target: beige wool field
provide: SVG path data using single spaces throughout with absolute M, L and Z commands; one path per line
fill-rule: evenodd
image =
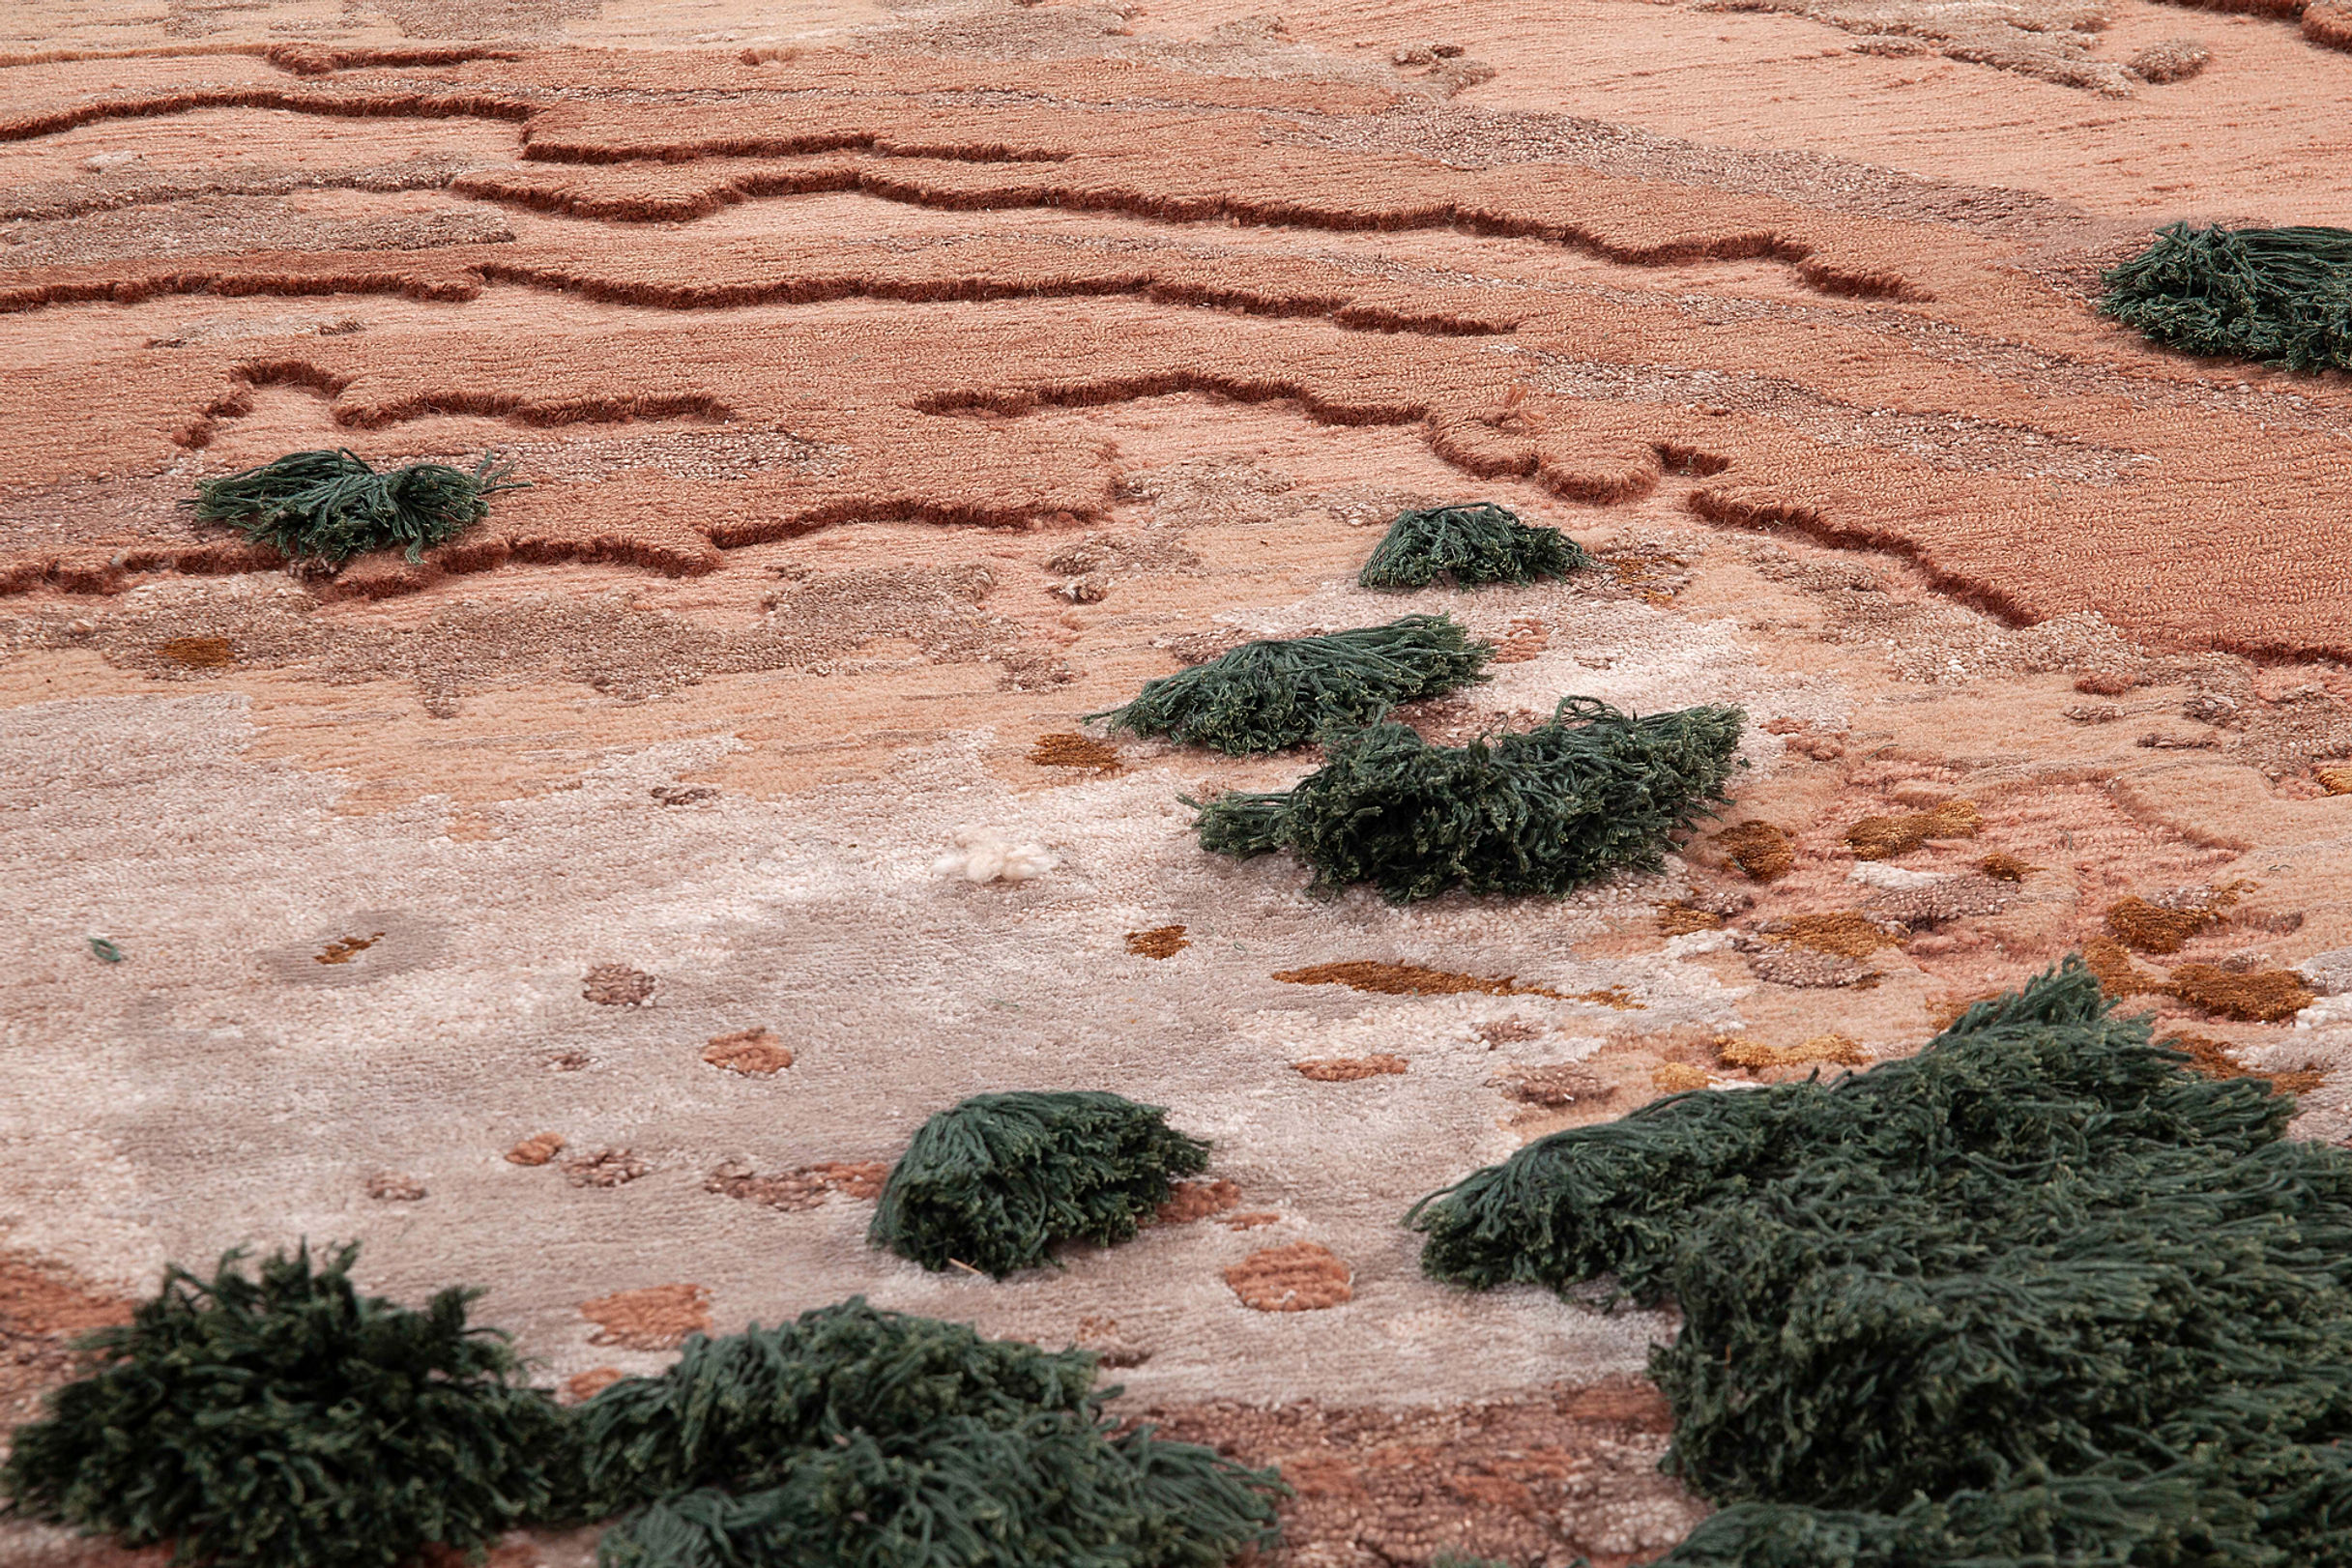
M 849 1297 L 1104 1354 L 1131 1410 L 1289 1473 L 1284 1563 L 1419 1568 L 1449 1549 L 1535 1563 L 1646 1561 L 1705 1512 L 1654 1467 L 1670 1424 L 1641 1369 L 1672 1316 L 1516 1289 L 1477 1296 L 1421 1278 L 1409 1205 L 1532 1138 L 1694 1087 L 1728 1091 L 1912 1052 L 1960 1008 L 2078 950 L 2217 1071 L 2262 1071 L 2302 1090 L 2306 1136 L 2352 1137 L 2352 381 L 2167 356 L 2096 315 L 2097 276 L 2172 219 L 2352 224 L 2352 22 L 2318 3 L 2299 22 L 2127 0 L 1960 5 L 1601 0 L 1527 5 L 954 0 L 29 0 L 0 16 L 0 1400 L 12 1424 L 71 1371 L 70 1338 L 150 1290 L 166 1262 L 358 1239 L 364 1285 L 408 1301 L 463 1281 L 566 1399 L 667 1364 L 678 1343 Z M 1085 717 L 1233 645 L 1443 611 L 1500 648 L 1489 681 L 1400 715 L 1446 742 L 1537 720 L 1571 693 L 1644 713 L 1712 703 L 1747 712 L 1733 799 L 1664 862 L 1561 900 L 1316 898 L 1293 860 L 1205 856 L 1181 797 L 1289 785 L 1313 750 L 1245 760 L 1107 734 Z M 1215 1144 L 1208 1172 L 1133 1242 L 1006 1280 L 921 1269 L 864 1244 L 878 1178 L 923 1118 L 974 1092 L 1113 1089 Z M 202 478 L 336 445 L 392 461 L 506 452 L 532 485 L 438 551 L 294 569 L 175 506 Z M 1354 573 L 1400 508 L 1491 499 L 1592 549 L 1595 569 L 1530 588 L 1371 594 Z M 113 1563 L 125 1553 L 9 1524 L 0 1561 Z M 511 1539 L 503 1568 L 581 1560 L 580 1534 Z

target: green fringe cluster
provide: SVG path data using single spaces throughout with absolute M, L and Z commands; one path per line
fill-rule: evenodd
M 1459 748 L 1431 744 L 1407 725 L 1388 723 L 1325 742 L 1326 764 L 1286 793 L 1231 793 L 1195 805 L 1203 849 L 1242 857 L 1287 848 L 1314 869 L 1321 892 L 1366 881 L 1396 904 L 1461 887 L 1474 893 L 1560 895 L 1620 868 L 1654 869 L 1674 833 L 1723 795 L 1745 717 L 1736 708 L 1701 707 L 1637 719 L 1589 697 L 1563 698 L 1552 719 L 1525 733 L 1507 733 Z
M 404 546 L 411 563 L 487 515 L 487 496 L 530 485 L 512 479 L 513 466 L 485 455 L 471 473 L 442 464 L 420 463 L 381 472 L 348 450 L 293 452 L 263 466 L 199 483 L 195 497 L 182 502 L 200 521 L 229 523 L 291 560 L 313 559 L 337 565 L 363 553 Z
M 349 1246 L 314 1272 L 307 1251 L 268 1261 L 250 1280 L 228 1258 L 209 1284 L 175 1269 L 133 1325 L 93 1337 L 99 1369 L 49 1396 L 45 1418 L 18 1430 L 4 1472 L 11 1512 L 120 1536 L 126 1547 L 175 1541 L 178 1560 L 217 1568 L 396 1567 L 433 1544 L 474 1551 L 510 1527 L 620 1518 L 600 1545 L 601 1568 L 1208 1568 L 1275 1540 L 1277 1477 L 1105 1419 L 1093 1355 L 982 1338 L 969 1326 L 875 1310 L 859 1298 L 804 1315 L 795 1323 L 715 1339 L 693 1335 L 668 1374 L 618 1380 L 574 1411 L 508 1380 L 518 1368 L 502 1336 L 464 1324 L 469 1292 L 445 1291 L 421 1313 L 355 1294 Z
M 249 1277 L 229 1253 L 209 1282 L 175 1267 L 130 1325 L 101 1330 L 84 1342 L 97 1369 L 50 1396 L 45 1418 L 19 1428 L 0 1481 L 15 1513 L 118 1535 L 128 1548 L 176 1541 L 178 1561 L 294 1568 L 333 1564 L 392 1568 L 434 1541 L 468 1550 L 559 1507 L 570 1461 L 563 1412 L 543 1395 L 513 1383 L 520 1366 L 501 1334 L 465 1325 L 472 1291 L 444 1290 L 421 1312 L 357 1293 L 349 1277 L 356 1245 L 314 1263 L 306 1249 L 268 1260 Z
M 927 1119 L 885 1181 L 868 1240 L 935 1270 L 958 1263 L 1000 1277 L 1048 1262 L 1051 1247 L 1066 1239 L 1108 1245 L 1127 1240 L 1173 1190 L 1171 1178 L 1204 1170 L 1210 1146 L 1166 1126 L 1164 1111 L 1101 1091 L 1016 1092 L 977 1095 Z
M 1119 709 L 1085 715 L 1140 736 L 1166 736 L 1179 743 L 1206 745 L 1234 756 L 1297 746 L 1329 726 L 1357 727 L 1378 720 L 1398 704 L 1437 696 L 1478 680 L 1495 651 L 1492 643 L 1474 642 L 1450 617 L 1414 615 L 1381 625 L 1308 637 L 1253 641 L 1206 663 L 1147 682 L 1136 698 Z
M 1512 511 L 1488 502 L 1403 511 L 1395 520 L 1359 573 L 1359 585 L 1369 589 L 1417 589 L 1445 578 L 1457 589 L 1494 582 L 1524 583 L 1542 578 L 1558 578 L 1592 566 L 1594 559 L 1556 529 L 1524 526 Z
M 628 1513 L 602 1540 L 603 1568 L 1213 1568 L 1246 1545 L 1271 1546 L 1278 1481 L 1195 1445 L 1161 1441 L 1147 1429 L 1120 1434 L 1102 1416 L 1092 1355 L 983 1339 L 968 1326 L 879 1311 L 856 1298 L 772 1329 L 688 1343 L 680 1361 L 661 1378 L 624 1379 L 600 1392 L 579 1411 L 594 1513 Z
M 2295 370 L 2352 369 L 2352 230 L 2312 226 L 2231 230 L 2216 226 L 2198 230 L 2178 222 L 2163 230 L 2147 250 L 2105 274 L 2101 312 L 2140 331 L 2156 342 L 2190 353 L 2252 360 Z
M 1918 1056 L 1836 1080 L 1662 1099 L 1614 1123 L 1553 1134 L 1415 1206 L 1429 1274 L 1477 1287 L 1526 1281 L 1557 1288 L 1612 1275 L 1637 1300 L 1678 1302 L 1684 1326 L 1650 1367 L 1677 1416 L 1668 1466 L 1724 1507 L 1663 1562 L 1687 1568 L 2017 1568 L 2119 1564 L 2273 1568 L 2352 1560 L 2352 1155 L 2279 1136 L 2294 1103 L 2257 1080 L 2207 1081 L 2151 1043 L 2145 1020 L 2113 1018 L 2092 973 L 2073 958 L 2014 995 L 1975 1006 Z

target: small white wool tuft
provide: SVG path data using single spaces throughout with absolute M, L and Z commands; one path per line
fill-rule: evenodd
M 953 835 L 959 848 L 935 859 L 933 869 L 937 874 L 958 876 L 974 883 L 1020 882 L 1035 878 L 1054 868 L 1057 857 L 1038 843 L 1012 844 L 991 831 L 970 828 L 960 829 Z
M 1947 879 L 1946 875 L 1915 871 L 1875 861 L 1865 861 L 1856 865 L 1849 874 L 1849 880 L 1868 886 L 1887 889 L 1904 889 L 1928 886 Z
M 1729 950 L 1733 945 L 1733 934 L 1726 930 L 1706 930 L 1683 934 L 1668 939 L 1664 949 L 1665 957 L 1682 959 L 1701 954 Z

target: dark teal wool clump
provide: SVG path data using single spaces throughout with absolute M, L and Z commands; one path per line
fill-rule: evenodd
M 1525 526 L 1512 511 L 1488 502 L 1402 511 L 1359 573 L 1359 585 L 1371 589 L 1411 589 L 1425 587 L 1443 578 L 1459 589 L 1494 582 L 1524 583 L 1543 578 L 1559 578 L 1593 566 L 1593 558 L 1555 528 Z
M 1228 794 L 1196 805 L 1202 848 L 1241 857 L 1287 848 L 1313 868 L 1319 891 L 1370 882 L 1392 903 L 1409 902 L 1458 887 L 1476 893 L 1561 895 L 1620 868 L 1655 868 L 1674 834 L 1723 795 L 1745 716 L 1735 708 L 1703 707 L 1637 719 L 1591 698 L 1567 697 L 1552 719 L 1525 733 L 1505 733 L 1457 748 L 1432 744 L 1408 726 L 1388 722 L 1325 743 L 1326 764 L 1287 792 Z
M 175 1269 L 133 1325 L 96 1335 L 97 1368 L 50 1397 L 46 1418 L 19 1429 L 4 1473 L 12 1512 L 117 1535 L 130 1548 L 176 1542 L 179 1561 L 229 1568 L 398 1568 L 433 1544 L 476 1550 L 510 1527 L 615 1519 L 598 1548 L 602 1568 L 1216 1568 L 1246 1548 L 1274 1546 L 1279 1478 L 1106 1417 L 1092 1354 L 981 1338 L 971 1326 L 876 1310 L 859 1298 L 722 1339 L 692 1335 L 667 1374 L 617 1380 L 574 1411 L 507 1380 L 517 1368 L 502 1338 L 463 1324 L 469 1292 L 446 1291 L 419 1313 L 351 1292 L 349 1246 L 316 1271 L 307 1253 L 270 1259 L 250 1280 L 228 1259 L 209 1284 Z
M 1235 756 L 1299 745 L 1329 726 L 1354 728 L 1376 721 L 1398 704 L 1437 696 L 1483 678 L 1480 672 L 1495 652 L 1492 643 L 1475 642 L 1449 617 L 1415 615 L 1389 624 L 1317 636 L 1250 642 L 1204 664 L 1147 682 L 1135 699 L 1118 710 L 1086 715 L 1140 736 L 1165 736 L 1180 743 L 1206 745 Z
M 1836 1080 L 1666 1098 L 1612 1123 L 1553 1134 L 1415 1206 L 1427 1273 L 1474 1287 L 1613 1279 L 1639 1301 L 1678 1303 L 1683 1328 L 1650 1365 L 1677 1418 L 1668 1467 L 1724 1507 L 1663 1562 L 1688 1568 L 2017 1568 L 2101 1564 L 2277 1568 L 2352 1560 L 2352 1155 L 2279 1136 L 2294 1103 L 2256 1079 L 2205 1080 L 2151 1043 L 2146 1021 L 2113 1017 L 2091 972 L 2073 958 L 2013 996 L 1977 1005 L 1917 1056 Z
M 202 521 L 230 524 L 291 560 L 309 559 L 339 565 L 355 555 L 405 546 L 408 561 L 419 562 L 424 549 L 444 543 L 487 515 L 487 496 L 530 485 L 510 479 L 514 468 L 486 454 L 472 472 L 431 462 L 379 471 L 348 450 L 295 452 L 259 467 L 200 483 L 194 498 L 182 502 Z
M 690 1336 L 678 1361 L 660 1377 L 625 1379 L 599 1392 L 578 1411 L 591 1511 L 609 1516 L 696 1488 L 771 1486 L 810 1450 L 856 1430 L 898 1436 L 955 1414 L 1007 1424 L 1038 1412 L 1084 1412 L 1095 1379 L 1095 1359 L 1082 1350 L 1048 1353 L 1026 1342 L 985 1340 L 971 1326 L 878 1310 L 857 1299 L 804 1314 L 796 1321 L 720 1338 Z
M 2191 354 L 2243 358 L 2295 370 L 2352 369 L 2352 230 L 2312 226 L 2231 230 L 2176 223 L 2162 231 L 2147 250 L 2105 274 L 2101 312 L 2140 331 L 2157 342 Z
M 1166 1126 L 1164 1111 L 1101 1091 L 1014 1092 L 974 1096 L 924 1122 L 885 1182 L 868 1240 L 936 1271 L 958 1263 L 999 1277 L 1049 1262 L 1052 1246 L 1070 1239 L 1107 1246 L 1129 1239 L 1173 1190 L 1173 1178 L 1204 1170 L 1210 1146 Z
M 468 1550 L 557 1509 L 571 1473 L 563 1412 L 545 1396 L 513 1383 L 519 1365 L 501 1334 L 465 1324 L 472 1291 L 444 1290 L 421 1312 L 357 1293 L 348 1275 L 358 1248 L 350 1245 L 315 1263 L 306 1249 L 268 1259 L 248 1277 L 232 1252 L 208 1282 L 175 1267 L 130 1325 L 100 1330 L 84 1343 L 96 1362 L 89 1375 L 49 1395 L 43 1418 L 18 1429 L 1 1480 L 15 1513 L 118 1536 L 128 1548 L 176 1542 L 177 1560 L 244 1568 L 392 1568 L 432 1542 Z
M 602 1538 L 602 1568 L 1215 1568 L 1246 1546 L 1272 1546 L 1279 1481 L 1195 1445 L 1159 1440 L 1147 1428 L 1122 1434 L 1102 1413 L 1092 1355 L 981 1338 L 969 1326 L 879 1311 L 857 1298 L 781 1326 L 710 1341 L 697 1335 L 666 1375 L 613 1383 L 579 1411 L 596 1512 L 631 1511 Z

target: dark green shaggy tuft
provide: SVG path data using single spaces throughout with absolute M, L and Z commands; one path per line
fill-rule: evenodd
M 1109 1245 L 1127 1240 L 1173 1190 L 1172 1177 L 1192 1175 L 1205 1167 L 1209 1146 L 1166 1126 L 1164 1111 L 1101 1091 L 1016 1092 L 978 1095 L 933 1117 L 917 1131 L 883 1187 L 868 1241 L 937 1270 L 958 1263 L 998 1277 L 1047 1263 L 1053 1246 L 1067 1239 Z
M 603 1568 L 1213 1568 L 1246 1546 L 1271 1546 L 1278 1481 L 1195 1445 L 1158 1440 L 1147 1429 L 1121 1435 L 1102 1416 L 1092 1355 L 982 1338 L 968 1326 L 879 1311 L 857 1298 L 779 1327 L 713 1340 L 691 1338 L 680 1362 L 660 1378 L 624 1379 L 581 1408 L 593 1495 L 605 1510 L 636 1509 L 603 1537 Z
M 857 1298 L 802 1315 L 797 1321 L 715 1339 L 694 1334 L 674 1365 L 660 1377 L 625 1379 L 601 1391 L 579 1409 L 588 1494 L 597 1513 L 609 1515 L 702 1487 L 769 1487 L 809 1450 L 833 1445 L 836 1437 L 860 1430 L 889 1437 L 915 1432 L 954 1414 L 1009 1423 L 1040 1411 L 1086 1412 L 1096 1373 L 1094 1357 L 1079 1350 L 1050 1353 L 1025 1342 L 984 1340 L 972 1326 L 879 1310 Z
M 1389 624 L 1317 636 L 1250 642 L 1212 661 L 1147 682 L 1135 699 L 1118 710 L 1085 716 L 1141 736 L 1164 735 L 1180 743 L 1206 745 L 1235 756 L 1296 746 L 1331 725 L 1353 728 L 1376 721 L 1398 704 L 1437 696 L 1478 680 L 1495 651 L 1491 643 L 1475 642 L 1450 617 L 1415 615 Z
M 1591 698 L 1567 697 L 1552 719 L 1525 733 L 1506 733 L 1458 748 L 1434 745 L 1405 724 L 1384 724 L 1325 743 L 1327 764 L 1286 793 L 1232 793 L 1196 805 L 1203 849 L 1242 857 L 1287 848 L 1315 869 L 1318 889 L 1328 892 L 1357 882 L 1372 883 L 1392 903 L 1409 902 L 1458 887 L 1476 893 L 1561 895 L 1620 868 L 1655 868 L 1674 834 L 1723 795 L 1745 716 L 1736 709 L 1704 707 L 1636 719 Z
M 419 463 L 381 472 L 347 450 L 293 452 L 263 466 L 199 483 L 195 497 L 183 502 L 202 521 L 230 524 L 291 560 L 313 559 L 335 565 L 370 551 L 405 547 L 408 561 L 419 562 L 424 549 L 444 543 L 487 515 L 487 496 L 530 485 L 511 479 L 513 467 L 486 454 L 471 473 L 442 464 Z
M 2101 311 L 2166 346 L 2189 353 L 2252 360 L 2295 370 L 2352 369 L 2352 230 L 2311 226 L 2230 230 L 2217 226 L 2199 230 L 2179 222 L 2164 229 L 2145 251 L 2105 274 Z
M 509 1383 L 519 1365 L 500 1334 L 465 1325 L 471 1291 L 444 1290 L 421 1312 L 357 1293 L 348 1276 L 357 1245 L 336 1250 L 316 1268 L 307 1249 L 268 1259 L 250 1278 L 229 1253 L 209 1283 L 175 1267 L 129 1326 L 102 1329 L 84 1342 L 98 1362 L 92 1374 L 49 1395 L 44 1418 L 19 1429 L 1 1479 L 15 1513 L 119 1536 L 129 1548 L 176 1541 L 178 1561 L 261 1568 L 391 1568 L 431 1542 L 468 1550 L 556 1508 L 572 1462 L 561 1411 L 542 1395 Z
M 1555 528 L 1526 526 L 1512 511 L 1489 502 L 1404 511 L 1397 517 L 1359 573 L 1359 585 L 1371 589 L 1417 589 L 1446 578 L 1456 589 L 1495 582 L 1524 583 L 1543 578 L 1559 578 L 1593 566 L 1593 558 Z
M 1616 1122 L 1553 1135 L 1415 1206 L 1429 1274 L 1477 1287 L 1525 1281 L 1554 1288 L 1612 1275 L 1639 1301 L 1676 1301 L 1683 1328 L 1650 1366 L 1677 1417 L 1668 1466 L 1724 1507 L 1663 1561 L 1684 1568 L 2018 1568 L 2106 1564 L 2276 1568 L 2352 1559 L 2352 1155 L 2279 1136 L 2294 1103 L 2258 1080 L 2208 1081 L 2151 1044 L 2145 1020 L 2114 1018 L 2091 972 L 2073 958 L 2015 995 L 1977 1005 L 1917 1056 L 1836 1080 L 1662 1099 Z

